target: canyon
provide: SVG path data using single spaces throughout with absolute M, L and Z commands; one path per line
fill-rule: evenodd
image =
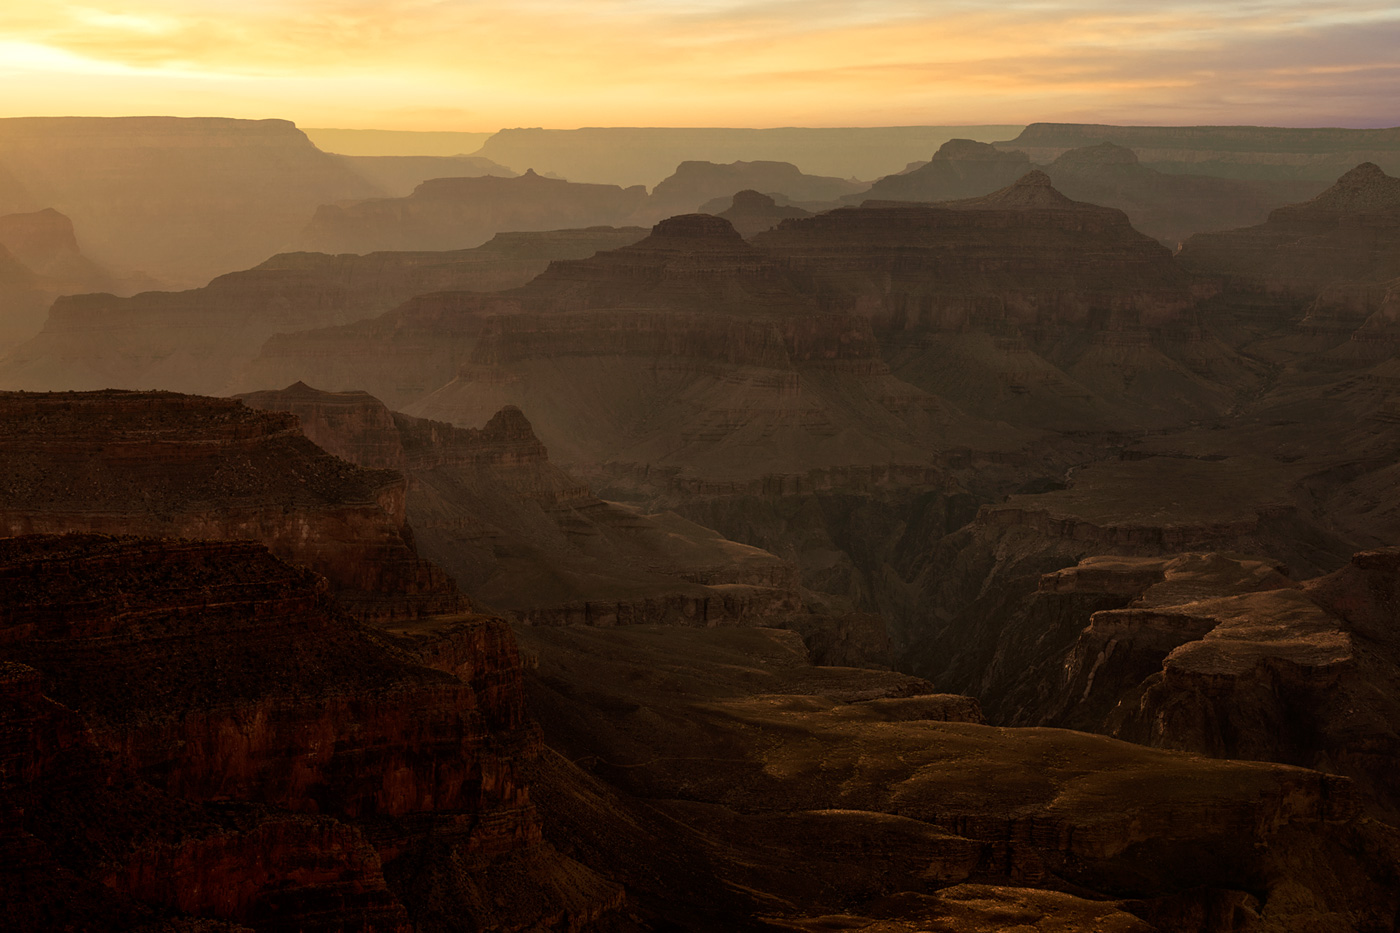
M 383 164 L 379 185 L 419 185 L 320 202 L 323 235 L 400 237 L 381 253 L 285 253 L 187 292 L 59 297 L 41 334 L 0 361 L 0 454 L 0 640 L 3 896 L 35 928 L 331 930 L 857 930 L 1392 931 L 1399 908 L 1400 551 L 1400 268 L 1394 268 L 1396 132 L 1034 124 L 1008 142 L 939 139 L 931 160 L 868 185 L 817 163 L 695 146 L 651 178 L 586 175 L 660 160 L 681 132 L 503 130 L 478 154 L 523 174 L 414 180 L 437 163 Z M 75 229 L 46 214 L 30 239 L 68 256 Z

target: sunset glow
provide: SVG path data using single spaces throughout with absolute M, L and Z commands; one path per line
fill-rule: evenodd
M 1400 11 L 1392 2 L 1254 2 L 1230 6 L 1182 1 L 1134 7 L 1102 2 L 812 2 L 712 0 L 601 0 L 585 4 L 538 0 L 500 4 L 439 0 L 92 0 L 80 3 L 8 4 L 0 11 L 0 79 L 6 87 L 0 116 L 156 114 L 284 117 L 305 125 L 487 131 L 511 125 L 868 125 L 1086 120 L 1133 123 L 1274 123 L 1286 125 L 1387 125 L 1400 123 Z

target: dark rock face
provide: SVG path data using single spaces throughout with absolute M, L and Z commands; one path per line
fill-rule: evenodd
M 19 118 L 0 121 L 0 163 L 23 186 L 33 206 L 18 210 L 52 207 L 73 219 L 92 258 L 114 268 L 139 270 L 171 283 L 194 284 L 233 268 L 246 268 L 285 247 L 318 205 L 347 198 L 373 196 L 377 189 L 334 157 L 318 150 L 292 123 L 279 120 L 258 121 L 204 118 L 132 117 L 128 118 Z
M 115 391 L 90 393 L 0 395 L 0 418 L 5 434 L 0 528 L 10 535 L 78 531 L 260 541 L 275 554 L 327 576 L 345 606 L 364 620 L 388 621 L 465 608 L 465 599 L 441 569 L 417 556 L 405 518 L 405 480 L 396 472 L 362 470 L 325 453 L 303 436 L 295 417 L 249 410 L 236 400 Z
M 1207 175 L 1164 173 L 1142 164 L 1134 151 L 1107 141 L 1094 146 L 1068 150 L 1045 168 L 1057 187 L 1073 198 L 1125 211 L 1135 228 L 1174 248 L 1193 234 L 1240 227 L 1262 221 L 1270 210 L 1317 191 L 1318 183 L 1250 181 L 1212 177 Z
M 552 465 L 525 415 L 512 405 L 500 410 L 478 430 L 392 413 L 367 393 L 325 393 L 297 384 L 279 392 L 252 393 L 243 398 L 251 407 L 296 412 L 308 436 L 326 449 L 359 464 L 394 464 L 409 477 L 407 511 L 418 547 L 453 574 L 476 603 L 539 624 L 625 624 L 641 620 L 698 625 L 745 623 L 780 625 L 804 614 L 792 566 L 758 549 L 737 544 L 672 514 L 649 514 L 595 498 L 586 486 Z M 813 618 L 813 629 L 826 620 Z
M 173 390 L 219 394 L 247 383 L 243 370 L 268 338 L 277 333 L 336 325 L 380 314 L 416 295 L 448 290 L 493 291 L 523 285 L 557 259 L 580 258 L 637 241 L 646 234 L 641 228 L 594 228 L 500 235 L 474 249 L 439 252 L 385 252 L 363 256 L 310 253 L 278 254 L 255 268 L 220 276 L 205 287 L 183 292 L 147 292 L 123 299 L 109 294 L 84 295 L 57 302 L 42 333 L 0 362 L 0 378 L 12 388 L 41 389 L 141 388 L 155 383 Z
M 752 190 L 744 190 L 735 193 L 730 204 L 718 214 L 730 223 L 745 238 L 770 229 L 782 220 L 810 216 L 810 212 L 794 206 L 779 206 L 772 196 Z
M 438 178 L 421 183 L 409 197 L 321 205 L 301 238 L 306 248 L 330 252 L 368 252 L 376 250 L 449 250 L 476 246 L 502 231 L 544 230 L 624 223 L 642 205 L 647 193 L 642 185 L 623 188 L 613 185 L 576 184 L 527 172 L 519 177 Z
M 1389 929 L 1395 911 L 1393 836 L 1359 815 L 1347 779 L 1274 764 L 1211 761 L 1062 730 L 993 728 L 980 724 L 976 706 L 904 675 L 806 666 L 794 634 L 748 629 L 645 628 L 517 628 L 523 646 L 541 659 L 527 686 L 554 755 L 547 755 L 539 792 L 547 836 L 557 833 L 621 873 L 645 917 L 761 918 L 788 928 L 821 930 L 821 916 L 897 929 L 928 924 L 964 903 L 957 929 L 1006 929 L 957 884 L 990 885 L 981 894 L 1003 911 L 1069 885 L 1102 913 L 1086 919 L 1087 903 L 1068 896 L 1017 916 L 1053 917 L 1045 922 L 1125 930 L 1229 930 L 1257 916 L 1291 929 L 1308 922 L 1327 928 Z
M 1363 163 L 1344 174 L 1334 185 L 1311 200 L 1274 210 L 1266 222 L 1253 227 L 1194 236 L 1183 245 L 1180 256 L 1183 264 L 1198 274 L 1223 277 L 1229 289 L 1279 294 L 1307 302 L 1330 287 L 1374 285 L 1400 277 L 1397 244 L 1400 240 L 1400 179 L 1389 176 L 1373 163 Z
M 911 171 L 882 178 L 864 192 L 846 196 L 843 200 L 857 204 L 866 200 L 937 202 L 981 196 L 1005 187 L 1025 175 L 1032 168 L 1029 157 L 1018 151 L 1002 151 L 988 144 L 965 139 L 955 139 L 943 144 L 929 162 Z
M 543 845 L 522 772 L 539 750 L 536 732 L 525 717 L 519 656 L 510 633 L 499 620 L 457 617 L 399 640 L 344 621 L 317 576 L 281 563 L 259 545 L 77 535 L 0 538 L 3 716 L 7 755 L 3 836 L 8 851 L 32 852 L 28 862 L 7 862 L 0 874 L 15 905 L 46 921 L 65 915 L 84 930 L 126 929 L 136 920 L 192 923 L 196 917 L 264 930 L 406 930 L 431 928 L 445 909 L 472 923 L 522 930 L 565 908 L 587 918 L 617 904 L 619 892 Z M 457 885 L 426 898 L 414 887 L 416 874 L 430 867 Z M 493 874 L 514 883 L 488 905 L 477 886 Z M 551 891 L 552 875 L 573 873 L 573 891 Z

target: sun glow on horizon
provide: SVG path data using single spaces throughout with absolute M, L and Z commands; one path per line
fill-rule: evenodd
M 0 77 L 9 87 L 0 116 L 158 113 L 290 118 L 303 125 L 492 131 L 502 126 L 663 125 L 808 126 L 952 123 L 1015 123 L 1059 119 L 1115 122 L 1387 125 L 1400 122 L 1400 10 L 1388 3 L 1261 1 L 1226 9 L 1192 1 L 1126 8 L 1098 0 L 999 3 L 882 1 L 862 3 L 609 0 L 587 3 L 534 0 L 501 5 L 430 0 L 260 0 L 235 4 L 216 0 L 92 0 L 0 10 Z

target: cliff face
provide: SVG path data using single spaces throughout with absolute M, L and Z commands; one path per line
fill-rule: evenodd
M 1067 886 L 1112 914 L 1075 922 L 1084 903 L 1070 897 L 1015 918 L 1043 917 L 1043 927 L 1228 931 L 1315 923 L 1322 928 L 1389 929 L 1396 906 L 1392 835 L 1361 817 L 1348 779 L 1274 764 L 1213 761 L 1062 730 L 990 728 L 965 699 L 935 695 L 932 685 L 903 675 L 806 666 L 794 635 L 767 630 L 663 628 L 600 629 L 520 627 L 521 645 L 541 659 L 527 686 L 551 747 L 539 796 L 548 828 L 616 867 L 646 916 L 703 916 L 719 927 L 727 917 L 756 915 L 800 929 L 820 929 L 819 917 L 914 927 L 948 915 L 948 886 L 969 883 L 997 886 L 984 895 L 999 907 Z M 1006 914 L 984 917 L 969 905 L 956 929 L 1006 929 Z
M 1344 569 L 1298 584 L 1267 564 L 1214 554 L 1194 554 L 1133 562 L 1095 557 L 1042 580 L 1041 591 L 1056 596 L 1113 592 L 1125 598 L 1121 608 L 1095 610 L 1064 661 L 1064 706 L 1045 721 L 1092 729 L 1140 743 L 1222 757 L 1280 761 L 1345 774 L 1357 780 L 1381 810 L 1393 814 L 1400 799 L 1394 775 L 1400 748 L 1387 724 L 1396 714 L 1396 699 L 1386 685 L 1396 682 L 1400 645 L 1386 620 L 1396 618 L 1400 557 L 1394 548 L 1357 553 Z
M 501 231 L 548 230 L 625 222 L 641 205 L 647 195 L 643 185 L 624 188 L 612 185 L 576 184 L 527 172 L 519 177 L 438 178 L 423 182 L 406 198 L 370 200 L 321 205 L 300 238 L 307 248 L 332 252 L 367 252 L 375 250 L 432 250 L 459 249 L 482 243 Z
M 0 539 L 0 600 L 7 695 L 4 726 L 22 767 L 6 772 L 7 837 L 46 856 L 24 868 L 40 912 L 74 888 L 104 891 L 105 904 L 69 898 L 63 908 L 85 929 L 124 929 L 123 915 L 216 920 L 263 930 L 422 930 L 444 908 L 473 923 L 515 930 L 544 923 L 565 905 L 594 914 L 618 902 L 618 891 L 543 846 L 522 773 L 538 751 L 538 739 L 524 712 L 519 655 L 509 631 L 498 620 L 460 617 L 398 641 L 343 620 L 328 597 L 323 579 L 275 560 L 258 544 L 64 535 Z M 412 885 L 416 873 L 430 867 L 458 883 L 426 899 Z M 493 871 L 515 881 L 510 895 L 487 905 L 478 886 Z M 571 894 L 553 891 L 549 867 L 581 882 Z M 17 871 L 7 862 L 0 874 L 10 881 Z
M 19 118 L 0 121 L 0 160 L 38 206 L 49 206 L 74 219 L 94 259 L 117 268 L 141 270 L 168 282 L 199 283 L 231 268 L 244 268 L 285 247 L 317 205 L 341 199 L 375 195 L 374 187 L 330 155 L 321 152 L 290 122 L 275 120 L 254 121 L 204 118 L 133 117 L 129 118 Z
M 323 393 L 298 384 L 281 391 L 245 395 L 249 406 L 296 412 L 308 435 L 328 449 L 360 464 L 396 462 L 409 478 L 407 509 L 418 547 L 452 573 L 476 603 L 541 624 L 617 624 L 639 621 L 710 625 L 729 623 L 781 624 L 803 611 L 792 566 L 756 548 L 743 546 L 672 514 L 650 514 L 595 498 L 587 487 L 550 463 L 546 450 L 519 408 L 504 407 L 477 430 L 393 413 L 366 393 Z
M 83 255 L 80 250 L 71 220 L 54 209 L 34 212 L 0 215 L 0 355 L 37 333 L 42 325 L 45 313 L 55 297 L 65 294 L 120 288 L 131 283 L 122 281 Z
M 476 249 L 441 252 L 391 252 L 366 255 L 280 254 L 249 270 L 222 275 L 203 288 L 182 292 L 148 292 L 124 299 L 109 295 L 85 295 L 60 301 L 54 306 L 42 333 L 0 363 L 0 380 L 12 387 L 38 390 L 160 386 L 181 391 L 220 393 L 244 381 L 243 369 L 267 339 L 276 333 L 336 325 L 379 314 L 417 295 L 447 290 L 492 291 L 523 285 L 557 259 L 580 258 L 636 241 L 645 234 L 640 228 L 600 228 L 500 235 Z
M 1188 320 L 1191 302 L 1185 277 L 1173 265 L 1168 251 L 1134 230 L 1122 212 L 1071 201 L 1052 188 L 1045 174 L 1034 171 L 1012 185 L 984 197 L 938 205 L 910 206 L 875 202 L 784 223 L 753 242 L 818 280 L 820 289 L 873 317 L 879 329 L 951 331 L 972 323 L 1003 323 L 1027 326 L 1061 324 L 1097 328 L 1164 327 Z
M 0 493 L 0 527 L 8 534 L 79 531 L 262 541 L 275 554 L 327 576 L 343 603 L 360 618 L 384 621 L 464 608 L 464 599 L 441 569 L 417 556 L 405 518 L 405 482 L 398 473 L 362 470 L 327 454 L 304 437 L 294 417 L 251 411 L 236 400 L 115 391 L 65 394 L 7 394 L 0 397 L 0 416 L 8 441 L 2 452 L 6 481 Z
M 1265 223 L 1256 226 L 1191 237 L 1182 247 L 1180 255 L 1183 265 L 1200 275 L 1220 276 L 1235 291 L 1278 294 L 1308 301 L 1327 288 L 1381 283 L 1400 276 L 1397 243 L 1400 238 L 1400 179 L 1389 176 L 1373 163 L 1362 163 L 1341 176 L 1334 185 L 1311 200 L 1274 210 Z

